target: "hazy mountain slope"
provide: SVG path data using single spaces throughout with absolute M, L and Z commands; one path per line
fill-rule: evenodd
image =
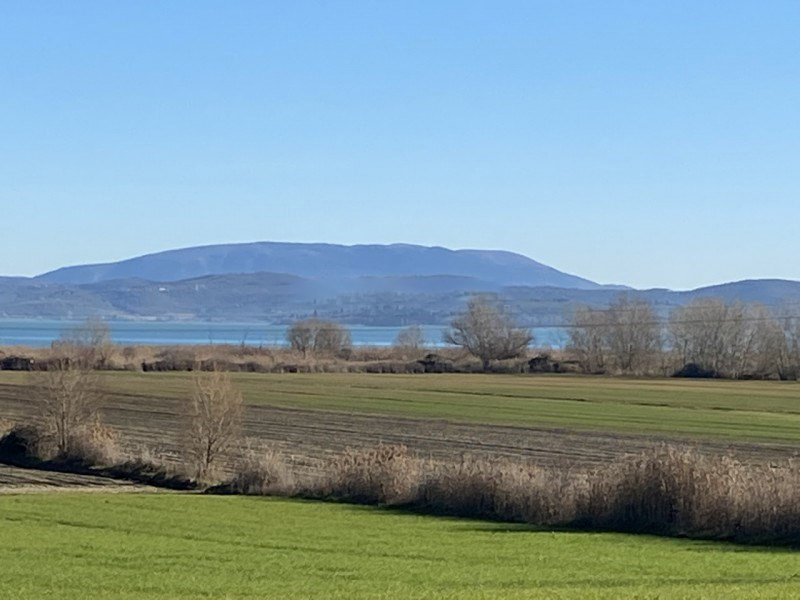
M 91 292 L 123 314 L 142 317 L 147 316 L 225 320 L 269 319 L 282 321 L 308 315 L 319 309 L 328 317 L 346 318 L 344 307 L 355 314 L 374 313 L 373 304 L 381 305 L 381 311 L 408 311 L 450 295 L 461 295 L 477 291 L 498 291 L 503 288 L 479 280 L 461 277 L 367 277 L 305 278 L 281 274 L 260 273 L 256 274 L 216 275 L 173 282 L 150 282 L 138 279 L 103 282 L 78 286 L 81 290 Z
M 14 284 L 23 284 L 27 282 L 30 282 L 30 278 L 22 277 L 16 277 L 0 276 L 0 285 L 5 285 L 10 286 Z
M 283 323 L 314 314 L 346 323 L 380 325 L 445 324 L 460 310 L 471 293 L 480 291 L 500 293 L 521 323 L 528 325 L 558 325 L 578 305 L 605 307 L 621 292 L 608 289 L 591 290 L 550 287 L 504 286 L 473 278 L 446 276 L 414 277 L 343 277 L 307 278 L 282 274 L 259 273 L 255 274 L 215 275 L 172 282 L 155 282 L 139 279 L 126 279 L 78 285 L 47 283 L 38 280 L 0 281 L 0 317 L 22 317 L 81 318 L 92 316 L 111 318 L 146 318 L 239 321 L 267 321 Z M 775 309 L 800 314 L 800 282 L 777 280 L 753 280 L 679 292 L 662 289 L 624 292 L 651 301 L 658 312 L 664 316 L 673 308 L 699 297 L 716 297 L 729 301 L 756 302 Z
M 10 282 L 0 281 L 0 317 L 17 318 L 84 318 L 92 316 L 100 316 L 109 317 L 117 315 L 114 307 L 101 296 L 89 290 L 82 290 L 78 286 L 40 283 L 27 280 L 23 282 L 16 281 Z
M 308 280 L 291 275 L 260 273 L 262 274 L 218 275 L 173 282 L 153 282 L 140 279 L 117 280 L 77 286 L 83 291 L 94 294 L 120 313 L 136 317 L 151 316 L 177 318 L 224 319 L 229 315 L 231 319 L 260 318 L 269 311 L 281 311 L 297 302 L 307 301 L 324 294 L 324 288 Z
M 773 279 L 761 279 L 759 280 L 746 280 L 705 287 L 686 292 L 675 292 L 688 297 L 716 297 L 728 301 L 736 301 L 746 303 L 758 303 L 767 306 L 777 306 L 789 303 L 800 303 L 800 282 L 787 280 Z
M 641 298 L 651 303 L 658 314 L 665 316 L 675 307 L 685 305 L 698 298 L 712 298 L 730 302 L 754 303 L 780 314 L 800 315 L 800 282 L 785 280 L 749 280 L 685 291 L 675 291 L 664 289 L 636 290 L 583 290 L 545 287 L 538 288 L 520 287 L 505 288 L 502 294 L 518 315 L 538 323 L 551 322 L 553 318 L 568 317 L 574 307 L 583 305 L 604 309 L 622 293 L 634 298 Z
M 198 247 L 161 252 L 114 263 L 67 267 L 31 279 L 0 277 L 0 317 L 34 317 L 81 318 L 94 315 L 109 318 L 143 318 L 286 322 L 313 314 L 347 323 L 392 325 L 447 323 L 473 292 L 498 292 L 524 325 L 560 324 L 578 304 L 604 308 L 621 292 L 649 300 L 661 315 L 698 297 L 714 297 L 729 301 L 756 303 L 800 315 L 800 282 L 781 280 L 749 280 L 685 291 L 658 289 L 635 291 L 600 285 L 541 264 L 522 255 L 504 251 L 460 250 L 400 244 L 351 246 L 262 242 Z
M 562 272 L 521 255 L 503 251 L 479 250 L 451 250 L 439 247 L 427 247 L 403 244 L 346 246 L 329 244 L 308 244 L 257 242 L 254 243 L 205 246 L 166 251 L 112 263 L 66 267 L 38 276 L 36 280 L 53 283 L 83 284 L 119 279 L 140 278 L 152 281 L 177 281 L 206 275 L 267 272 L 284 273 L 305 277 L 416 276 L 446 275 L 471 277 L 502 285 L 552 286 L 585 289 L 597 289 L 603 287 L 588 280 Z

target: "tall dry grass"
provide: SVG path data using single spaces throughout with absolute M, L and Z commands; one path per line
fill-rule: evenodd
M 746 464 L 728 456 L 710 456 L 687 447 L 665 445 L 594 469 L 567 470 L 511 460 L 465 456 L 460 461 L 438 462 L 422 459 L 400 445 L 348 451 L 329 462 L 325 476 L 287 492 L 273 486 L 272 493 L 406 508 L 426 513 L 527 523 L 538 526 L 642 533 L 759 543 L 800 543 L 800 463 L 790 460 L 777 464 Z
M 404 445 L 380 445 L 373 448 L 349 449 L 329 462 L 322 477 L 312 482 L 301 490 L 302 495 L 320 498 L 329 498 L 361 504 L 377 504 L 402 505 L 413 501 L 418 495 L 423 478 L 425 463 L 410 452 Z
M 71 432 L 69 436 L 70 440 L 67 452 L 57 454 L 53 458 L 63 462 L 69 462 L 73 461 L 88 466 L 96 466 L 107 467 L 117 464 L 123 460 L 123 454 L 120 448 L 118 435 L 98 419 L 93 419 L 91 422 Z
M 234 466 L 235 475 L 224 487 L 225 491 L 235 494 L 250 495 L 294 495 L 296 486 L 296 481 L 282 455 L 271 447 L 258 447 L 250 443 Z

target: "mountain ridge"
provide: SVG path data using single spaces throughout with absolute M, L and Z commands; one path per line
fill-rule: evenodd
M 86 318 L 186 320 L 285 323 L 313 315 L 349 324 L 397 326 L 410 324 L 445 325 L 462 307 L 471 293 L 482 292 L 498 294 L 525 326 L 559 326 L 577 305 L 605 308 L 621 291 L 609 288 L 585 289 L 551 287 L 505 286 L 479 279 L 457 276 L 318 277 L 306 278 L 287 274 L 256 273 L 212 275 L 172 282 L 157 282 L 135 278 L 76 285 L 44 282 L 30 279 L 25 282 L 0 282 L 0 318 Z M 791 304 L 795 315 L 800 305 L 800 281 L 770 280 L 747 280 L 686 291 L 673 291 L 664 289 L 630 290 L 623 292 L 650 302 L 662 317 L 672 309 L 700 297 L 718 298 L 727 301 L 757 302 L 766 306 L 787 309 Z
M 411 244 L 372 244 L 346 245 L 317 243 L 251 242 L 246 243 L 197 246 L 152 253 L 114 262 L 67 266 L 35 276 L 34 280 L 51 283 L 80 284 L 137 277 L 153 281 L 168 282 L 215 274 L 284 273 L 305 277 L 340 276 L 466 276 L 506 285 L 548 285 L 584 289 L 603 289 L 602 285 L 584 278 L 557 270 L 523 255 L 503 250 L 479 250 L 475 249 L 453 250 L 439 246 L 423 246 Z
M 64 267 L 32 278 L 0 277 L 0 318 L 56 318 L 187 319 L 225 321 L 269 321 L 278 324 L 313 315 L 352 324 L 375 325 L 446 324 L 463 306 L 468 295 L 478 292 L 496 293 L 529 326 L 562 322 L 578 304 L 604 308 L 621 292 L 652 302 L 659 315 L 699 297 L 715 297 L 730 302 L 757 303 L 786 311 L 789 304 L 800 305 L 800 282 L 780 279 L 744 280 L 681 291 L 664 289 L 636 290 L 623 286 L 603 285 L 560 271 L 522 255 L 503 250 L 452 250 L 438 246 L 361 244 L 354 245 L 255 242 L 240 244 L 217 244 L 157 252 L 114 262 Z

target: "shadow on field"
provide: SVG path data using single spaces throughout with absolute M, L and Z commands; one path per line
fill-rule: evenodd
M 359 505 L 362 507 L 398 515 L 408 515 L 450 519 L 459 525 L 455 531 L 468 534 L 483 533 L 506 535 L 511 534 L 558 534 L 601 535 L 618 534 L 622 536 L 635 535 L 639 538 L 645 538 L 664 541 L 669 539 L 686 542 L 686 552 L 702 553 L 707 551 L 737 553 L 797 554 L 800 549 L 800 542 L 793 539 L 780 539 L 752 540 L 720 537 L 703 539 L 690 535 L 660 535 L 645 531 L 621 531 L 610 529 L 583 527 L 579 525 L 547 526 L 525 523 L 489 521 L 481 518 L 454 515 L 449 513 L 412 506 L 384 506 L 370 507 Z M 341 501 L 327 501 L 341 504 Z

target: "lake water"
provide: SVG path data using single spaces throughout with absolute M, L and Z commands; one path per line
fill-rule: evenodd
M 285 345 L 286 326 L 257 323 L 230 323 L 163 321 L 107 321 L 113 342 L 123 345 L 185 345 L 208 344 L 241 344 L 271 346 Z M 25 320 L 0 320 L 0 346 L 48 346 L 64 332 L 84 324 L 78 321 L 29 319 Z M 354 346 L 390 346 L 402 327 L 379 327 L 348 325 Z M 534 328 L 535 346 L 561 347 L 564 343 L 564 330 L 557 328 Z M 443 326 L 422 326 L 426 345 L 442 346 Z

